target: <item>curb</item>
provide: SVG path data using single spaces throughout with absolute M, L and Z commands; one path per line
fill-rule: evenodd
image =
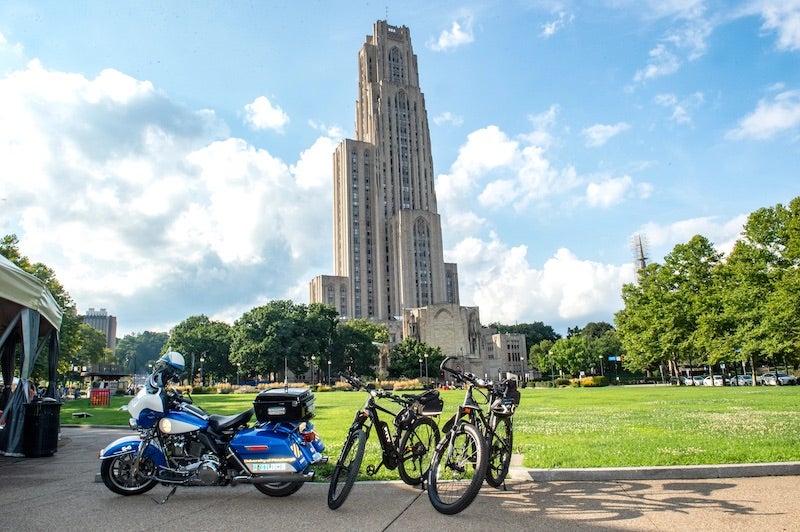
M 516 480 L 529 480 L 537 482 L 579 481 L 653 480 L 697 480 L 704 479 L 783 476 L 800 476 L 800 462 L 792 462 L 745 464 L 700 465 L 638 467 L 596 468 L 534 469 L 515 466 L 513 458 L 509 476 Z

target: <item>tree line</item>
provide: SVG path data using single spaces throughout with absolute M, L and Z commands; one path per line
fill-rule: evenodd
M 725 366 L 724 372 L 753 372 L 759 366 L 796 366 L 800 360 L 800 197 L 796 197 L 786 206 L 779 204 L 750 213 L 740 237 L 727 257 L 720 253 L 706 237 L 698 234 L 684 244 L 677 245 L 661 264 L 651 263 L 639 271 L 636 282 L 624 285 L 622 289 L 624 308 L 615 315 L 616 329 L 625 354 L 625 366 L 631 369 L 653 368 L 663 365 L 670 368 L 671 375 L 677 376 L 679 368 Z

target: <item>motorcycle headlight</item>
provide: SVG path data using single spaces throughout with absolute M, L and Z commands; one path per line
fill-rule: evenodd
M 171 421 L 167 418 L 162 418 L 159 422 L 159 427 L 160 429 L 163 433 L 168 434 L 171 432 Z
M 138 430 L 139 429 L 139 425 L 137 420 L 132 418 L 129 418 L 129 427 L 134 430 Z

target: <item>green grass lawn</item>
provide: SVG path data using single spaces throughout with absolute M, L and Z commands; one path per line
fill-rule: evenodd
M 521 390 L 522 399 L 514 418 L 514 447 L 523 457 L 524 466 L 534 468 L 567 468 L 707 464 L 788 461 L 800 461 L 800 386 L 782 387 L 670 387 L 629 386 L 596 388 L 529 388 Z M 367 398 L 366 392 L 321 392 L 316 394 L 316 414 L 312 422 L 328 448 L 326 453 L 335 461 L 355 412 Z M 61 424 L 127 425 L 128 414 L 119 410 L 131 397 L 112 397 L 111 407 L 90 407 L 87 398 L 66 402 L 61 409 Z M 212 414 L 233 414 L 251 407 L 255 394 L 193 395 L 194 402 Z M 463 391 L 442 391 L 445 408 L 440 424 L 453 412 L 463 397 Z M 369 439 L 362 474 L 367 464 L 378 464 L 380 451 L 373 433 Z M 397 471 L 381 472 L 375 479 L 397 479 Z M 89 412 L 93 417 L 73 418 L 73 412 Z

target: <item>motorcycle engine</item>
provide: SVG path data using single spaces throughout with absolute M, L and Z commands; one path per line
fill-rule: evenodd
M 173 465 L 178 466 L 177 471 L 188 477 L 188 484 L 209 486 L 223 483 L 225 477 L 224 469 L 218 456 L 199 441 L 191 435 L 182 434 L 169 436 L 165 442 L 165 447 Z

